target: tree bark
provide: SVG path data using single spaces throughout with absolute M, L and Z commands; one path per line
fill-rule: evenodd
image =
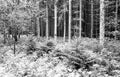
M 14 41 L 14 55 L 16 52 L 16 41 Z
M 99 40 L 100 38 L 100 45 L 104 46 L 102 45 L 104 45 L 105 38 L 104 40 L 105 35 L 103 34 L 105 34 L 105 30 L 104 27 L 105 29 L 105 24 L 104 19 L 105 21 L 104 16 L 105 18 L 104 14 L 105 16 L 104 4 L 104 0 L 100 0 L 100 32 L 99 36 L 100 34 Z
M 48 40 L 49 35 L 48 28 L 48 0 L 47 0 L 46 5 L 46 39 Z
M 44 32 L 43 21 L 41 17 L 40 22 L 41 25 L 40 26 L 40 32 L 42 33 L 40 33 L 42 37 L 44 36 Z
M 79 28 L 79 37 L 81 40 L 82 32 L 82 0 L 80 0 L 80 15 Z
M 54 20 L 54 38 L 56 42 L 57 39 L 57 4 L 56 6 L 57 1 L 55 1 L 54 8 L 54 17 L 55 15 Z
M 93 20 L 93 0 L 91 0 L 91 39 L 93 36 L 93 23 L 94 25 Z
M 64 10 L 64 37 L 63 38 L 65 42 L 66 36 L 66 5 L 65 3 Z
M 4 30 L 3 34 L 4 36 L 4 45 L 6 43 L 6 39 L 5 28 L 5 22 L 3 22 L 4 24 L 3 23 L 4 28 L 3 26 Z
M 118 0 L 116 0 L 116 6 L 115 19 L 115 40 L 117 40 L 117 33 L 116 30 L 117 32 L 118 20 Z
M 34 34 L 36 37 L 37 33 L 37 27 L 36 29 L 37 25 L 36 27 L 37 23 L 36 20 L 37 22 L 37 16 L 36 18 L 34 14 L 33 16 L 33 22 Z
M 39 21 L 39 17 L 37 17 L 37 33 L 39 39 L 40 37 L 40 28 Z
M 69 29 L 68 33 L 69 31 L 68 38 L 69 43 L 71 40 L 71 17 L 72 19 L 71 14 L 72 14 L 71 11 L 72 13 L 71 5 L 72 7 L 71 2 L 73 0 L 69 0 Z

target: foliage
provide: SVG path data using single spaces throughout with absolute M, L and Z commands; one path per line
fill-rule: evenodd
M 119 47 L 117 43 L 117 42 L 112 43 L 108 42 L 105 48 L 102 48 L 101 52 L 96 52 L 92 50 L 90 50 L 90 47 L 94 48 L 94 45 L 88 47 L 85 42 L 86 40 L 88 45 L 92 43 L 91 42 L 96 45 L 97 44 L 92 41 L 96 42 L 96 40 L 86 38 L 81 40 L 84 40 L 84 44 L 83 41 L 77 40 L 72 40 L 74 41 L 74 45 L 73 43 L 67 43 L 60 42 L 55 43 L 54 41 L 50 40 L 46 42 L 45 41 L 39 42 L 36 40 L 31 36 L 30 38 L 24 37 L 26 40 L 21 39 L 21 41 L 26 42 L 26 44 L 28 44 L 31 39 L 32 37 L 32 41 L 34 41 L 36 45 L 39 45 L 39 47 L 38 46 L 34 48 L 39 48 L 38 50 L 36 49 L 35 52 L 30 55 L 26 55 L 26 48 L 27 46 L 23 43 L 19 43 L 16 46 L 17 51 L 23 51 L 19 53 L 15 55 L 14 56 L 13 51 L 9 46 L 5 46 L 0 49 L 0 51 L 3 51 L 0 54 L 2 55 L 0 58 L 0 76 L 4 76 L 3 77 L 10 75 L 8 76 L 16 77 L 21 76 L 19 77 L 26 76 L 32 76 L 37 77 L 41 76 L 52 77 L 60 76 L 73 77 L 80 76 L 84 77 L 88 77 L 92 76 L 99 77 L 103 76 L 108 77 L 119 76 L 120 68 L 119 52 L 116 49 L 118 48 L 114 48 L 110 45 L 112 44 L 115 47 Z M 54 48 L 50 50 L 53 52 L 49 52 L 49 54 L 42 50 L 42 46 L 46 47 L 47 48 L 46 51 L 49 48 Z M 112 48 L 114 50 L 111 50 Z M 32 49 L 31 51 L 33 51 Z M 84 47 L 81 47 L 82 46 Z
M 113 75 L 113 71 L 115 70 L 119 70 L 119 65 L 118 60 L 119 62 L 119 57 L 116 55 L 119 55 L 119 48 L 116 47 L 119 47 L 119 43 L 117 42 L 112 43 L 110 42 L 106 43 L 109 44 L 104 48 L 99 47 L 99 44 L 94 42 L 98 42 L 97 41 L 89 39 L 84 39 L 84 42 L 83 40 L 81 41 L 77 40 L 77 41 L 78 42 L 74 42 L 76 41 L 75 39 L 74 41 L 71 46 L 68 42 L 67 46 L 65 45 L 64 44 L 65 48 L 65 49 L 60 48 L 55 51 L 56 56 L 64 59 L 68 59 L 68 66 L 72 66 L 73 69 L 78 69 L 76 70 L 83 69 L 87 69 L 89 71 L 95 71 L 96 67 L 97 69 L 97 70 L 100 74 L 101 72 L 99 71 L 102 71 L 107 74 L 110 75 L 114 76 Z M 95 73 L 91 74 L 94 75 L 94 74 Z M 90 40 L 92 41 L 87 41 Z M 114 75 L 115 77 L 115 72 Z M 97 44 L 97 47 L 96 46 Z M 113 48 L 114 47 L 116 48 Z M 97 52 L 96 50 L 97 49 Z M 86 77 L 86 74 L 85 75 Z
M 95 52 L 91 50 L 89 50 L 87 49 L 90 47 L 86 46 L 86 43 L 83 43 L 82 44 L 83 40 L 80 44 L 79 40 L 78 42 L 75 42 L 77 43 L 72 45 L 74 46 L 68 46 L 71 48 L 64 47 L 67 48 L 62 51 L 58 50 L 60 51 L 57 53 L 56 52 L 56 56 L 63 56 L 67 58 L 69 60 L 68 65 L 70 64 L 71 65 L 76 69 L 77 69 L 81 68 L 90 70 L 90 67 L 94 64 L 100 62 L 98 63 L 103 62 L 99 59 L 102 58 Z M 88 42 L 87 43 L 89 46 L 89 43 L 92 41 Z M 84 47 L 82 48 L 81 46 L 82 46 Z M 84 48 L 86 47 L 88 47 L 88 48 Z M 83 44 L 84 44 L 84 45 L 80 45 Z M 68 45 L 70 45 L 69 43 Z

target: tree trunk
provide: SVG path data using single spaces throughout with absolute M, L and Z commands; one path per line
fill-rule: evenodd
M 42 19 L 41 17 L 40 22 L 41 25 L 40 26 L 40 32 L 42 33 L 40 33 L 43 38 L 44 34 L 44 29 Z
M 55 15 L 54 20 L 54 38 L 56 42 L 57 39 L 57 4 L 56 6 L 57 1 L 55 1 L 54 8 L 54 17 Z
M 8 39 L 10 39 L 10 26 L 8 29 Z
M 115 40 L 117 40 L 117 33 L 116 30 L 117 32 L 118 20 L 118 0 L 116 0 L 116 6 L 115 19 Z
M 48 40 L 49 35 L 48 28 L 48 0 L 46 3 L 46 39 Z
M 14 41 L 14 55 L 16 52 L 16 41 Z
M 39 17 L 37 17 L 37 33 L 39 39 L 40 37 L 40 28 L 39 21 Z
M 70 43 L 71 39 L 71 21 L 72 15 L 71 17 L 72 12 L 71 5 L 72 7 L 71 2 L 73 0 L 69 0 L 69 29 L 68 34 L 69 32 L 68 36 L 68 40 Z
M 6 43 L 6 39 L 5 28 L 5 22 L 2 23 L 4 23 L 3 27 L 4 25 L 3 29 L 4 27 L 4 35 L 3 33 L 4 37 L 4 45 Z
M 32 32 L 35 36 L 34 25 L 33 18 L 32 16 L 31 21 Z M 22 30 L 21 33 L 22 34 L 23 34 Z
M 36 20 L 37 22 L 37 16 L 36 18 L 34 14 L 33 17 L 33 27 L 34 31 L 33 29 L 35 37 L 37 34 L 37 27 L 36 29 L 37 25 L 36 27 L 37 23 Z
M 93 36 L 93 0 L 91 0 L 91 39 Z
M 64 10 L 64 38 L 63 38 L 65 42 L 66 36 L 66 5 L 65 3 Z
M 80 0 L 80 15 L 79 28 L 79 37 L 81 40 L 82 32 L 82 0 Z
M 100 40 L 100 45 L 104 46 L 102 45 L 104 45 L 105 38 L 104 40 L 105 34 L 104 36 L 105 32 L 105 29 L 104 31 L 105 25 L 104 19 L 105 21 L 104 17 L 105 13 L 104 8 L 104 0 L 100 0 L 100 35 L 99 33 L 100 37 L 99 36 Z

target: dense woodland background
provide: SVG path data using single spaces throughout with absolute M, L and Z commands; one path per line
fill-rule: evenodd
M 0 0 L 0 77 L 120 77 L 120 0 Z
M 55 37 L 56 39 L 56 36 L 60 37 L 64 37 L 64 39 L 68 37 L 69 41 L 72 38 L 76 37 L 80 37 L 80 39 L 82 35 L 84 37 L 99 38 L 100 34 L 100 25 L 104 27 L 104 35 L 107 37 L 112 38 L 119 39 L 119 31 L 120 13 L 119 15 L 120 9 L 119 11 L 120 5 L 120 1 L 118 0 L 105 0 L 100 2 L 100 0 L 82 0 L 84 1 L 78 0 L 70 0 L 72 1 L 66 0 L 21 0 L 1 0 L 0 3 L 0 22 L 1 28 L 0 32 L 4 34 L 6 39 L 8 34 L 8 36 L 11 34 L 16 36 L 17 35 L 32 34 L 39 37 L 47 37 L 45 38 L 51 37 Z M 105 24 L 102 24 L 102 20 L 103 22 Z

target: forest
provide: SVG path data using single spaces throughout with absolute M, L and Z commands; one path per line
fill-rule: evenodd
M 0 77 L 120 77 L 120 0 L 0 0 Z

